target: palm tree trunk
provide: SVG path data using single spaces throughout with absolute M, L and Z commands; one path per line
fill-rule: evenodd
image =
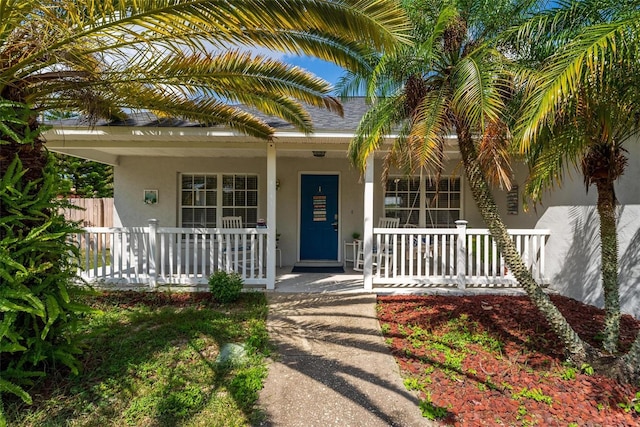
M 479 166 L 478 155 L 469 130 L 463 125 L 458 125 L 456 129 L 465 172 L 476 204 L 492 236 L 495 240 L 509 268 L 535 305 L 545 317 L 553 330 L 562 341 L 570 359 L 577 364 L 585 363 L 595 351 L 591 346 L 579 337 L 547 295 L 534 280 L 529 270 L 524 264 L 506 227 L 501 218 L 483 172 Z
M 601 265 L 601 269 L 603 284 L 605 313 L 603 349 L 611 353 L 616 353 L 620 330 L 620 304 L 618 278 L 618 248 L 615 205 L 615 194 L 612 180 L 596 180 L 596 185 L 598 194 L 597 205 L 600 221 Z
M 640 334 L 638 334 L 628 353 L 620 358 L 622 362 L 624 367 L 628 369 L 625 373 L 625 377 L 628 378 L 628 381 L 633 384 L 637 384 L 640 380 Z

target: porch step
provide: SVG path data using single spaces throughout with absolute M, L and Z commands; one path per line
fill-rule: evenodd
M 343 263 L 341 262 L 333 261 L 317 260 L 319 261 L 308 261 L 298 262 L 294 264 L 294 267 L 342 267 Z

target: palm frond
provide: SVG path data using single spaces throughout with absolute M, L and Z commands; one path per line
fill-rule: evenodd
M 410 133 L 412 128 L 412 124 L 410 120 L 405 120 L 400 123 L 398 130 L 398 136 L 392 140 L 391 146 L 383 159 L 382 170 L 380 176 L 381 185 L 384 187 L 389 177 L 390 171 L 394 168 L 400 170 L 406 176 L 412 175 L 418 168 L 414 158 L 414 154 L 409 146 L 414 141 L 411 141 Z
M 541 9 L 532 11 L 533 15 L 528 17 L 523 23 L 513 26 L 502 33 L 499 37 L 516 42 L 518 47 L 517 51 L 521 52 L 531 49 L 542 50 L 546 52 L 552 52 L 556 48 L 568 42 L 585 26 L 603 22 L 603 18 L 607 15 L 607 10 L 617 7 L 618 1 L 587 0 L 575 1 L 566 1 L 562 0 L 547 5 Z
M 330 33 L 326 31 L 308 29 L 304 31 L 300 30 L 292 30 L 276 33 L 259 29 L 253 29 L 250 31 L 246 31 L 234 40 L 225 43 L 225 46 L 249 46 L 258 45 L 266 49 L 298 55 L 307 55 L 327 61 L 357 73 L 366 72 L 368 67 L 367 57 L 378 52 L 371 46 L 353 38 L 353 37 Z
M 99 2 L 62 0 L 57 8 L 49 8 L 43 3 L 35 3 L 28 17 L 45 34 L 53 34 L 54 42 L 43 43 L 23 62 L 34 63 L 34 58 L 48 57 L 66 45 L 77 42 L 92 46 L 96 49 L 113 51 L 113 47 L 134 48 L 146 43 L 153 43 L 175 52 L 181 48 L 190 47 L 201 51 L 205 42 L 224 49 L 230 44 L 243 44 L 260 45 L 263 36 L 268 47 L 297 52 L 304 48 L 305 42 L 296 47 L 296 37 L 290 37 L 290 33 L 306 33 L 310 36 L 335 36 L 337 41 L 364 44 L 387 50 L 393 50 L 398 42 L 409 43 L 407 32 L 409 28 L 404 13 L 394 0 L 325 1 L 315 0 L 295 0 L 284 3 L 277 0 L 245 0 L 241 3 L 234 1 L 194 0 L 175 0 Z
M 625 47 L 638 46 L 637 39 L 640 35 L 640 11 L 636 17 L 599 25 L 591 26 L 573 41 L 549 59 L 549 64 L 536 80 L 531 81 L 531 89 L 524 107 L 522 117 L 518 125 L 518 133 L 521 151 L 526 151 L 535 140 L 541 128 L 547 125 L 552 125 L 559 108 L 563 101 L 577 92 L 581 83 L 591 76 L 596 79 L 601 79 L 604 69 L 608 67 L 627 67 L 631 69 L 635 67 L 629 60 L 637 61 L 637 55 Z M 636 39 L 635 44 L 626 39 L 630 36 Z
M 91 114 L 119 115 L 121 108 L 144 108 L 144 100 L 136 97 L 149 95 L 148 108 L 160 111 L 174 110 L 182 115 L 207 121 L 226 121 L 255 135 L 270 135 L 259 121 L 250 122 L 245 115 L 221 108 L 224 103 L 240 102 L 269 115 L 281 116 L 305 132 L 312 130 L 308 115 L 301 109 L 303 104 L 329 109 L 341 114 L 342 108 L 338 100 L 328 95 L 331 88 L 326 82 L 298 69 L 273 60 L 229 50 L 230 46 L 260 46 L 295 54 L 309 54 L 330 61 L 359 73 L 369 66 L 365 59 L 376 50 L 394 51 L 400 44 L 409 43 L 409 25 L 404 13 L 395 0 L 295 0 L 284 2 L 277 0 L 161 0 L 102 2 L 90 0 L 58 0 L 54 7 L 44 0 L 0 0 L 0 93 L 9 99 L 28 100 L 43 110 L 50 106 L 81 109 Z M 200 115 L 192 110 L 196 106 L 204 108 Z M 167 99 L 166 109 L 159 101 Z
M 252 107 L 268 115 L 274 115 L 289 121 L 304 132 L 310 132 L 312 128 L 309 116 L 303 112 L 301 104 L 323 108 L 342 114 L 342 107 L 338 100 L 328 95 L 331 88 L 329 84 L 298 68 L 273 60 L 238 52 L 227 52 L 215 57 L 188 56 L 184 54 L 152 60 L 140 65 L 135 64 L 119 73 L 103 73 L 99 80 L 78 80 L 72 76 L 67 79 L 56 79 L 37 85 L 31 85 L 27 97 L 55 104 L 56 108 L 68 110 L 79 107 L 93 116 L 100 116 L 100 112 L 114 111 L 120 101 L 116 94 L 101 96 L 100 93 L 117 92 L 125 93 L 126 105 L 139 104 L 135 107 L 140 109 L 144 99 L 133 101 L 130 94 L 146 96 L 147 92 L 137 90 L 136 85 L 158 88 L 158 93 L 165 92 L 176 98 L 179 94 L 184 101 L 207 96 Z M 100 108 L 96 102 L 98 98 L 110 101 Z M 63 109 L 64 101 L 69 103 Z
M 10 38 L 12 33 L 26 21 L 26 18 L 31 10 L 40 4 L 40 0 L 0 0 L 0 46 L 6 45 L 6 41 Z
M 133 110 L 150 110 L 160 115 L 182 118 L 207 125 L 223 125 L 254 137 L 267 139 L 271 138 L 273 130 L 267 123 L 253 115 L 236 107 L 230 106 L 223 102 L 208 97 L 194 100 L 186 99 L 180 95 L 167 91 L 163 91 L 159 88 L 154 89 L 141 85 L 130 85 L 127 94 L 119 92 L 120 96 L 117 103 Z
M 503 110 L 505 109 L 503 89 L 508 86 L 497 63 L 491 61 L 484 51 L 481 55 L 468 55 L 457 63 L 452 77 L 454 89 L 452 107 L 463 122 L 472 129 L 477 129 L 481 132 L 485 129 L 486 123 L 499 121 Z
M 216 56 L 203 57 L 182 55 L 166 57 L 155 63 L 149 62 L 141 68 L 131 69 L 128 80 L 143 83 L 156 82 L 160 84 L 191 87 L 209 94 L 226 99 L 233 100 L 248 89 L 263 92 L 274 92 L 296 98 L 310 105 L 325 107 L 324 96 L 330 92 L 331 86 L 326 82 L 301 69 L 276 60 L 250 54 L 245 52 L 229 51 Z
M 391 97 L 378 99 L 377 103 L 372 106 L 363 117 L 356 131 L 356 135 L 349 144 L 348 156 L 354 166 L 362 172 L 364 171 L 369 155 L 379 148 L 385 137 L 391 134 L 394 129 L 402 120 L 405 116 L 400 112 L 404 112 L 404 96 L 401 94 Z
M 75 86 L 71 84 L 48 93 L 43 92 L 39 92 L 36 98 L 27 97 L 27 100 L 32 101 L 33 111 L 41 112 L 50 111 L 61 111 L 72 112 L 83 111 L 86 118 L 89 123 L 95 123 L 98 119 L 103 118 L 109 120 L 124 120 L 127 116 L 119 102 L 113 98 L 113 94 L 106 88 L 103 90 L 88 89 L 82 86 Z
M 527 155 L 527 162 L 530 166 L 529 174 L 525 183 L 525 208 L 527 207 L 526 202 L 530 200 L 536 203 L 540 201 L 545 191 L 561 185 L 563 177 L 568 174 L 578 166 L 577 159 L 581 158 L 588 144 L 586 140 L 577 135 L 574 128 L 566 128 L 560 133 L 554 133 L 546 127 L 540 141 L 547 141 L 544 143 L 536 144 Z
M 512 184 L 513 170 L 511 166 L 511 156 L 509 152 L 510 135 L 507 128 L 503 122 L 490 122 L 485 128 L 477 148 L 478 154 L 478 160 L 489 184 L 499 187 L 508 191 L 512 188 Z
M 443 137 L 450 131 L 452 124 L 450 118 L 449 103 L 451 99 L 451 93 L 448 92 L 448 87 L 443 86 L 438 89 L 428 92 L 423 98 L 421 103 L 413 115 L 411 130 L 408 136 L 409 143 L 408 146 L 413 156 L 414 164 L 419 167 L 429 169 L 435 171 L 442 169 L 442 155 L 445 142 Z
M 367 79 L 363 76 L 369 74 L 369 70 L 365 73 L 346 70 L 338 80 L 335 86 L 335 93 L 343 100 L 348 98 L 362 95 L 366 91 L 367 83 Z

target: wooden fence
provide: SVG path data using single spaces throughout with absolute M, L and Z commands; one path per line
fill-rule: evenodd
M 64 215 L 67 219 L 80 222 L 83 227 L 113 227 L 113 208 L 114 198 L 74 198 L 68 200 L 71 204 L 82 209 L 64 209 Z

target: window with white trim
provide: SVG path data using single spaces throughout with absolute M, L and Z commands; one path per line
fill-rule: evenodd
M 397 177 L 388 179 L 386 188 L 384 201 L 385 217 L 400 218 L 400 222 L 401 226 L 406 224 L 419 225 L 420 199 L 420 182 L 419 178 L 401 178 Z
M 258 177 L 254 174 L 181 174 L 180 203 L 180 221 L 182 227 L 208 227 L 215 228 L 223 216 L 242 216 L 243 227 L 255 227 L 258 217 Z
M 455 221 L 461 218 L 461 182 L 459 177 L 443 177 L 437 182 L 431 178 L 423 178 L 422 182 L 418 177 L 392 177 L 387 180 L 384 201 L 384 208 L 385 216 L 400 218 L 401 226 L 410 225 L 431 228 L 444 228 L 455 227 Z

